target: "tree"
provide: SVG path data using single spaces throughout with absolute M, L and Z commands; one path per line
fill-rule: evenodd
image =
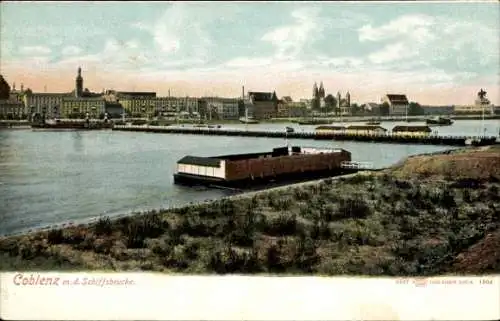
M 361 112 L 361 107 L 356 103 L 354 103 L 350 106 L 351 110 L 351 114 L 354 115 L 359 115 Z
M 315 98 L 313 100 L 312 98 L 311 104 L 312 110 L 316 111 L 320 109 L 320 103 L 319 99 Z
M 388 103 L 386 102 L 384 102 L 380 107 L 379 113 L 380 111 L 380 116 L 385 116 L 389 115 L 390 109 L 390 107 Z
M 424 115 L 424 109 L 418 103 L 414 102 L 410 102 L 408 108 L 408 115 L 414 116 L 419 115 Z
M 325 97 L 325 105 L 327 112 L 330 112 L 335 110 L 337 102 L 336 98 L 333 95 L 329 94 Z

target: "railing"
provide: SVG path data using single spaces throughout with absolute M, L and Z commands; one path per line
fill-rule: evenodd
M 372 169 L 374 168 L 373 163 L 369 162 L 365 162 L 347 161 L 342 161 L 340 165 L 341 168 L 354 169 Z

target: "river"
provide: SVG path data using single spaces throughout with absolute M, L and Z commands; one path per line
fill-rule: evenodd
M 14 233 L 69 221 L 78 222 L 101 215 L 115 216 L 141 210 L 164 208 L 226 196 L 232 192 L 220 190 L 201 188 L 191 188 L 173 185 L 173 177 L 177 160 L 186 155 L 212 156 L 234 153 L 266 151 L 285 144 L 284 139 L 160 134 L 112 131 L 71 131 L 63 132 L 35 131 L 27 130 L 0 130 L 0 234 Z M 293 145 L 343 148 L 351 152 L 353 160 L 372 162 L 376 168 L 389 166 L 410 155 L 450 149 L 444 146 L 408 145 L 304 140 L 294 139 L 289 141 Z M 481 121 L 458 121 L 452 126 L 438 128 L 442 134 L 454 134 L 473 135 L 481 125 Z M 250 129 L 281 129 L 291 124 L 260 124 L 247 126 Z M 492 136 L 500 121 L 485 121 L 485 126 Z M 223 127 L 245 128 L 238 124 Z M 315 126 L 302 126 L 306 132 Z M 296 130 L 302 130 L 295 123 Z M 391 128 L 392 124 L 385 127 Z

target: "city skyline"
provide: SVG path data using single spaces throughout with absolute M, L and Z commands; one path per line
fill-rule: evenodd
M 75 72 L 80 65 L 85 78 L 84 86 L 95 92 L 104 89 L 151 91 L 167 96 L 169 88 L 173 96 L 241 96 L 242 85 L 248 91 L 276 91 L 279 96 L 292 96 L 295 100 L 312 97 L 311 89 L 314 82 L 322 80 L 327 94 L 351 92 L 352 100 L 361 103 L 379 100 L 385 93 L 402 93 L 423 104 L 472 104 L 480 88 L 485 88 L 492 103 L 500 105 L 499 48 L 499 4 L 494 2 L 440 3 L 360 3 L 352 2 L 330 3 L 209 3 L 123 3 L 70 3 L 4 2 L 1 6 L 1 71 L 11 86 L 15 81 L 18 89 L 21 83 L 37 92 L 66 92 L 74 88 Z

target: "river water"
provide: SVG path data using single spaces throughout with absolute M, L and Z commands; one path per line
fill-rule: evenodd
M 28 130 L 0 130 L 0 234 L 14 233 L 69 221 L 78 222 L 102 215 L 115 216 L 141 210 L 164 208 L 226 196 L 233 192 L 202 188 L 196 189 L 173 185 L 173 177 L 177 160 L 186 155 L 211 156 L 234 153 L 267 151 L 285 144 L 285 139 L 264 138 L 182 135 L 111 131 L 73 131 L 63 132 L 36 131 Z M 321 141 L 292 139 L 288 142 L 294 145 L 324 147 L 341 147 L 351 152 L 353 160 L 372 162 L 376 168 L 389 166 L 411 155 L 450 149 L 443 146 L 381 144 L 371 143 Z M 481 126 L 481 121 L 458 121 L 452 126 L 438 128 L 442 134 L 474 135 Z M 249 130 L 254 129 L 282 130 L 286 125 L 300 130 L 310 131 L 315 126 L 302 126 L 287 124 L 259 124 L 248 126 Z M 484 122 L 488 134 L 493 135 L 500 124 L 498 120 Z M 223 127 L 245 128 L 238 124 Z M 384 124 L 387 129 L 395 124 Z

